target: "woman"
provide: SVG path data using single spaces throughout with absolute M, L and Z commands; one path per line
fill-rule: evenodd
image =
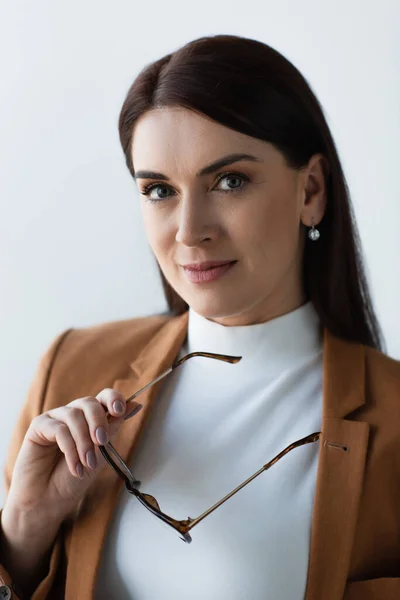
M 371 302 L 346 183 L 334 143 L 321 108 L 305 79 L 290 62 L 266 44 L 237 36 L 222 35 L 200 38 L 146 67 L 133 82 L 120 113 L 119 132 L 128 167 L 138 187 L 144 226 L 159 268 L 170 312 L 67 331 L 58 335 L 42 359 L 14 433 L 6 466 L 7 499 L 2 512 L 1 565 L 2 589 L 14 599 L 32 593 L 32 598 L 213 599 L 393 600 L 400 597 L 399 424 L 400 363 L 383 353 L 380 329 Z M 263 470 L 180 537 L 192 544 L 181 544 L 173 525 L 180 519 L 189 524 L 280 454 L 280 461 Z M 197 355 L 166 377 L 158 377 L 193 351 L 233 356 L 219 361 Z M 153 380 L 134 404 L 130 397 Z M 143 496 L 129 470 L 142 481 Z M 126 464 L 120 471 L 114 449 Z M 127 421 L 133 409 L 143 408 Z

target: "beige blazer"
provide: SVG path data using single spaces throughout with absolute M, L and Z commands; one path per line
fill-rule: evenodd
M 319 443 L 319 457 L 306 594 L 305 600 L 400 600 L 400 362 L 370 348 L 340 339 L 324 330 L 323 410 L 322 433 Z M 8 491 L 15 460 L 30 422 L 38 414 L 86 395 L 94 396 L 105 387 L 117 389 L 127 397 L 169 367 L 176 357 L 187 335 L 188 312 L 176 317 L 161 315 L 118 321 L 64 332 L 56 338 L 42 358 L 15 428 L 5 466 L 5 482 Z M 82 503 L 75 517 L 63 523 L 55 543 L 48 574 L 35 591 L 33 600 L 65 598 L 69 600 L 89 600 L 93 598 L 101 551 L 119 493 L 127 493 L 122 481 L 106 463 Z M 144 407 L 137 416 L 123 424 L 112 443 L 125 461 L 130 462 L 142 430 L 149 416 L 161 381 L 139 396 Z M 12 586 L 9 575 L 0 564 L 0 585 Z M 12 599 L 18 599 L 17 593 L 12 592 Z M 266 588 L 265 599 L 270 599 Z

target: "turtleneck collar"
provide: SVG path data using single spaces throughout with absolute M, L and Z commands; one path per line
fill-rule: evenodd
M 275 371 L 302 362 L 305 358 L 320 352 L 323 346 L 323 334 L 319 318 L 310 300 L 297 309 L 263 323 L 243 326 L 225 326 L 210 320 L 198 314 L 190 306 L 189 310 L 187 346 L 187 352 L 204 351 L 242 356 L 241 367 L 245 368 L 251 360 L 251 365 L 261 364 L 269 370 Z M 211 361 L 215 363 L 220 361 Z

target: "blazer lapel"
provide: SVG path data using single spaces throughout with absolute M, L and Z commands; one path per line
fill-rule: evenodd
M 305 600 L 341 600 L 347 578 L 362 486 L 369 429 L 368 423 L 345 420 L 346 416 L 364 404 L 364 350 L 361 345 L 348 343 L 335 337 L 324 329 L 324 366 L 323 413 L 315 497 L 314 502 L 309 565 Z M 80 600 L 93 599 L 101 554 L 107 532 L 123 483 L 113 470 L 106 465 L 80 507 L 79 518 L 74 524 L 70 538 L 67 542 L 68 554 L 68 570 L 65 597 Z M 150 340 L 141 354 L 130 366 L 131 371 L 127 379 L 117 379 L 112 387 L 120 391 L 127 397 L 142 387 L 173 364 L 187 335 L 188 311 L 168 320 Z M 161 382 L 158 382 L 140 395 L 139 400 L 144 406 L 136 418 L 126 421 L 112 443 L 126 463 L 130 463 L 141 434 L 148 419 Z
M 362 345 L 350 343 L 335 337 L 325 329 L 324 334 L 324 368 L 322 424 L 315 496 L 314 500 L 308 577 L 305 600 L 342 600 L 349 570 L 363 481 L 369 432 L 368 422 L 345 420 L 348 415 L 365 404 L 365 364 L 364 349 Z
M 65 599 L 88 600 L 94 597 L 98 570 L 101 557 L 101 553 L 118 498 L 124 484 L 121 478 L 106 464 L 82 503 L 67 544 L 68 554 L 68 566 Z M 142 387 L 173 364 L 187 335 L 188 311 L 182 315 L 169 319 L 150 340 L 142 352 L 140 357 L 131 364 L 131 372 L 128 378 L 115 380 L 112 388 L 122 392 L 126 398 Z M 129 464 L 144 426 L 148 419 L 153 401 L 162 382 L 160 381 L 141 394 L 138 400 L 144 406 L 137 416 L 124 423 L 112 443 L 125 462 Z

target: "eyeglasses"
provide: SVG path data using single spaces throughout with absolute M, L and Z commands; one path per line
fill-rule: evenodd
M 139 488 L 142 482 L 136 479 L 115 449 L 111 442 L 99 447 L 102 454 L 108 463 L 125 482 L 126 489 L 140 501 L 147 509 L 168 526 L 174 529 L 179 535 L 180 539 L 187 543 L 191 543 L 192 539 L 189 531 L 236 493 L 263 472 L 267 470 L 291 450 L 304 445 L 315 442 L 320 438 L 321 432 L 315 432 L 289 445 L 259 470 L 210 508 L 196 518 L 189 517 L 184 520 L 177 520 L 162 512 L 158 502 L 152 495 L 140 492 Z M 204 352 L 193 352 L 183 357 L 177 361 L 167 370 L 129 397 L 126 402 L 131 401 L 144 391 L 169 374 L 176 368 L 192 357 L 204 357 L 223 361 L 229 363 L 234 364 L 240 361 L 242 357 Z

